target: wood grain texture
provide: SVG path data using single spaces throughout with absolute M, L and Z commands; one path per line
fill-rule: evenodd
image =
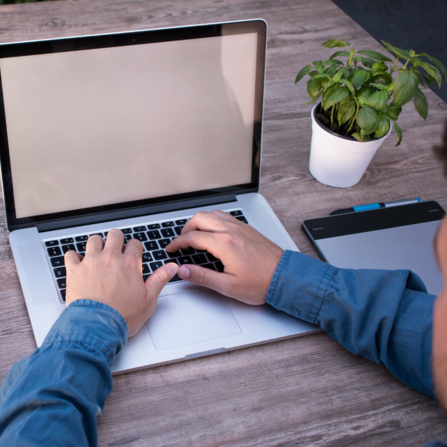
M 176 364 L 115 376 L 113 389 L 98 424 L 100 446 L 288 446 L 303 445 L 326 446 L 375 446 L 392 445 L 421 446 L 432 438 L 447 440 L 447 423 L 436 402 L 402 384 L 383 368 L 347 352 L 324 333 L 303 337 Z M 446 182 L 430 148 L 441 139 L 443 121 L 447 118 L 447 105 L 430 91 L 426 92 L 430 108 L 429 118 L 424 122 L 410 105 L 398 119 L 405 135 L 401 147 L 395 148 L 395 135 L 391 135 L 379 150 L 360 183 L 350 189 L 337 189 L 318 184 L 309 173 L 308 164 L 311 133 L 310 107 L 302 104 L 307 101 L 305 82 L 293 85 L 295 74 L 310 61 L 326 58 L 331 52 L 319 45 L 330 38 L 341 38 L 359 47 L 380 50 L 380 45 L 328 0 L 237 0 L 223 1 L 68 0 L 0 7 L 0 42 L 15 41 L 262 17 L 269 25 L 261 190 L 302 252 L 317 256 L 300 227 L 303 219 L 325 215 L 335 209 L 368 202 L 394 200 L 416 196 L 437 200 L 447 208 Z M 4 379 L 10 367 L 21 358 L 33 352 L 35 344 L 9 245 L 4 213 L 0 212 L 0 381 Z

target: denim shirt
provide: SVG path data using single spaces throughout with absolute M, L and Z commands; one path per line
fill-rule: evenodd
M 399 379 L 410 386 L 434 397 L 430 365 L 433 309 L 435 297 L 428 294 L 420 278 L 409 271 L 352 270 L 339 269 L 300 253 L 286 251 L 274 273 L 266 299 L 269 304 L 296 317 L 318 325 L 350 351 L 385 366 Z M 127 343 L 128 327 L 122 316 L 109 306 L 89 300 L 77 300 L 66 308 L 49 333 L 41 347 L 30 356 L 13 366 L 0 390 L 0 446 L 23 445 L 68 446 L 97 445 L 96 419 L 100 416 L 106 399 L 112 388 L 111 363 Z M 432 447 L 445 446 L 441 443 L 432 443 Z

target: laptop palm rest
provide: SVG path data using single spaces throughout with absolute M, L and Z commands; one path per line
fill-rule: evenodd
M 146 324 L 156 350 L 162 350 L 206 341 L 239 334 L 242 332 L 224 296 L 211 290 L 199 288 L 195 288 L 187 291 L 160 296 L 155 311 Z

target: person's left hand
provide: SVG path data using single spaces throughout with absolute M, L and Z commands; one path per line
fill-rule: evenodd
M 79 299 L 88 299 L 104 303 L 114 308 L 123 316 L 129 326 L 129 336 L 134 335 L 155 310 L 157 299 L 162 289 L 178 271 L 178 265 L 170 263 L 159 268 L 144 282 L 142 276 L 142 254 L 143 250 L 141 242 L 135 239 L 128 240 L 124 250 L 124 234 L 119 230 L 115 229 L 108 232 L 106 244 L 99 235 L 90 236 L 86 245 L 86 253 L 84 258 L 75 251 L 68 251 L 65 255 L 65 263 L 67 271 L 67 287 L 66 302 L 67 306 L 72 302 Z

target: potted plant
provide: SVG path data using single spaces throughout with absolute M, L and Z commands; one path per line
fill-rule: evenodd
M 320 182 L 334 187 L 349 187 L 358 183 L 378 148 L 390 133 L 393 126 L 397 135 L 397 147 L 402 140 L 402 132 L 397 122 L 403 106 L 413 100 L 414 106 L 424 120 L 428 114 L 427 100 L 421 88 L 437 83 L 440 88 L 443 74 L 447 80 L 446 68 L 438 60 L 424 53 L 417 54 L 412 50 L 402 50 L 382 41 L 386 49 L 396 57 L 394 61 L 382 53 L 370 50 L 357 51 L 350 44 L 334 38 L 321 45 L 328 48 L 346 48 L 333 54 L 325 61 L 316 61 L 302 69 L 295 78 L 295 85 L 308 74 L 307 91 L 311 99 L 306 105 L 320 101 L 312 110 L 312 138 L 309 168 L 312 175 Z M 405 60 L 404 66 L 398 66 L 399 59 Z M 346 63 L 342 62 L 341 58 L 347 58 Z

